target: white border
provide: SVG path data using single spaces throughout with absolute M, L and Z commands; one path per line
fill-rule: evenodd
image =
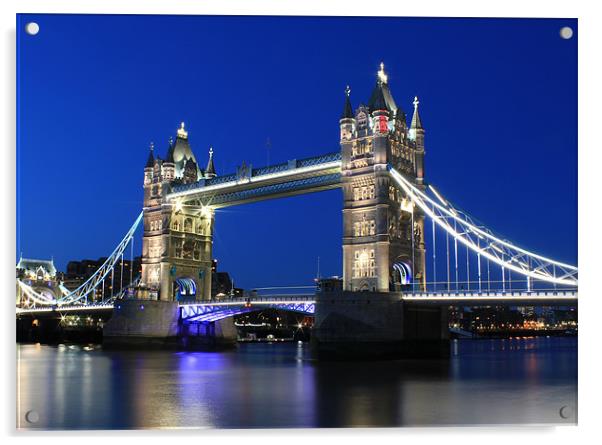
M 14 75 L 15 39 L 15 12 L 84 13 L 202 14 L 343 15 L 443 16 L 482 17 L 579 17 L 579 253 L 581 306 L 579 323 L 580 335 L 579 428 L 559 427 L 553 430 L 537 428 L 443 428 L 420 429 L 288 430 L 179 432 L 180 440 L 214 440 L 250 443 L 298 443 L 325 439 L 331 442 L 341 435 L 347 444 L 365 444 L 368 440 L 395 441 L 417 440 L 442 444 L 464 444 L 471 440 L 489 444 L 514 442 L 525 439 L 531 442 L 560 443 L 564 445 L 578 433 L 581 439 L 597 437 L 600 406 L 600 332 L 598 328 L 602 314 L 597 279 L 600 274 L 598 256 L 602 252 L 598 222 L 601 216 L 599 192 L 602 188 L 600 169 L 602 145 L 600 134 L 600 116 L 602 71 L 599 53 L 602 31 L 598 1 L 539 1 L 509 0 L 493 2 L 470 0 L 425 0 L 403 1 L 383 0 L 375 2 L 352 0 L 307 0 L 294 2 L 240 0 L 236 1 L 148 0 L 110 0 L 85 2 L 72 0 L 28 0 L 14 1 L 6 0 L 0 3 L 3 32 L 3 63 L 0 70 L 3 105 L 0 109 L 1 133 L 5 139 L 3 187 L 5 216 L 2 220 L 4 240 L 2 282 L 5 286 L 4 335 L 6 343 L 3 356 L 4 385 L 2 410 L 5 434 L 14 436 L 15 357 L 13 304 L 11 295 L 14 290 L 15 232 L 15 196 Z M 168 433 L 155 431 L 142 432 L 48 433 L 30 434 L 27 439 L 46 444 L 72 442 L 101 443 L 121 437 L 144 436 L 145 441 L 163 443 Z M 191 434 L 204 437 L 183 437 Z

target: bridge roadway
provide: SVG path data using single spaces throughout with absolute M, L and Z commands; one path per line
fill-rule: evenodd
M 416 292 L 399 294 L 400 301 L 413 305 L 428 306 L 544 306 L 578 306 L 577 290 L 538 290 L 534 291 L 516 290 L 514 291 L 473 291 L 451 292 L 446 291 L 434 292 Z M 185 303 L 180 305 L 182 319 L 192 321 L 212 321 L 264 308 L 272 308 L 290 311 L 308 315 L 313 315 L 315 311 L 316 294 L 294 294 L 292 295 L 276 295 L 197 303 Z M 64 314 L 103 311 L 112 311 L 114 304 L 90 304 L 69 306 L 23 309 L 17 307 L 17 315 L 40 315 L 58 313 Z M 119 304 L 118 300 L 115 305 Z

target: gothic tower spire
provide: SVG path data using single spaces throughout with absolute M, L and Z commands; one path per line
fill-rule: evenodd
M 168 151 L 166 159 L 166 162 L 175 164 L 174 157 L 174 146 L 173 139 L 171 136 L 169 139 Z
M 419 101 L 417 96 L 413 100 L 414 111 L 409 132 L 409 138 L 415 141 L 416 146 L 415 169 L 417 183 L 422 184 L 424 180 L 424 162 L 425 146 L 424 148 L 425 131 L 422 124 L 418 109 Z
M 341 119 L 354 119 L 353 110 L 350 100 L 350 94 L 351 90 L 348 84 L 345 90 L 345 102 L 343 112 L 341 116 Z
M 417 96 L 416 95 L 413 102 L 414 108 L 414 112 L 411 123 L 411 129 L 417 130 L 418 129 L 423 130 L 423 128 L 421 120 L 418 109 L 419 101 Z
M 145 167 L 146 168 L 153 168 L 154 164 L 154 146 L 153 142 L 151 142 L 149 148 L 149 153 Z
M 209 159 L 206 170 L 205 175 L 206 177 L 211 178 L 215 177 L 216 173 L 213 158 L 213 149 L 214 148 L 210 147 L 209 152 Z
M 388 83 L 388 76 L 384 70 L 384 63 L 381 63 L 379 71 L 377 73 L 377 80 L 368 105 L 370 113 L 377 111 L 385 111 L 389 112 L 392 118 L 392 113 L 396 112 L 398 108 L 391 94 Z

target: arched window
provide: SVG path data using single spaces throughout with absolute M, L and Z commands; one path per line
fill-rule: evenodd
M 184 231 L 187 232 L 191 232 L 193 231 L 192 227 L 192 219 L 190 218 L 186 218 L 184 221 Z

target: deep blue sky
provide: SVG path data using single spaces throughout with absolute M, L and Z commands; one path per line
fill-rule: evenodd
M 17 255 L 41 258 L 53 257 L 60 270 L 72 259 L 95 258 L 109 254 L 141 209 L 143 169 L 151 140 L 161 156 L 181 120 L 186 122 L 193 151 L 204 164 L 209 145 L 214 146 L 217 173 L 230 173 L 244 160 L 258 166 L 266 164 L 266 138 L 271 139 L 271 163 L 338 150 L 338 120 L 342 110 L 345 84 L 351 85 L 353 105 L 369 100 L 379 62 L 384 61 L 395 101 L 410 114 L 414 95 L 421 97 L 421 116 L 427 132 L 426 176 L 454 203 L 520 245 L 556 259 L 577 264 L 577 21 L 572 19 L 486 19 L 241 17 L 44 15 L 20 15 L 17 20 L 18 54 L 18 226 Z M 321 257 L 321 274 L 341 274 L 341 192 L 337 190 L 225 209 L 216 216 L 215 256 L 240 286 L 307 284 L 316 273 L 317 256 Z M 40 33 L 34 37 L 24 34 L 24 23 L 34 20 L 40 24 Z M 560 39 L 559 28 L 570 25 L 576 32 L 571 40 Z

